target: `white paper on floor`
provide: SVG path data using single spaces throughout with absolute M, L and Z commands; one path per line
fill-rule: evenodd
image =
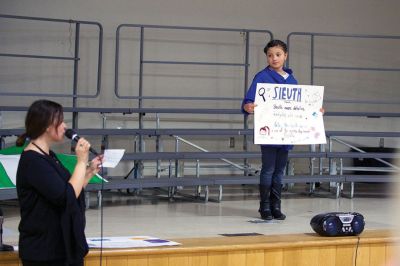
M 87 238 L 87 242 L 90 248 L 132 248 L 144 247 L 167 246 L 171 246 L 180 245 L 180 243 L 154 237 L 146 236 L 123 236 L 121 237 L 105 237 L 101 238 L 99 237 Z

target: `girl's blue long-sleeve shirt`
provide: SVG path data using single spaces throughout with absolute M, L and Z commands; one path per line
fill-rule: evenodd
M 289 75 L 286 79 L 281 75 L 268 67 L 266 68 L 257 73 L 254 78 L 242 102 L 241 109 L 243 113 L 247 115 L 249 114 L 244 109 L 244 105 L 251 102 L 255 102 L 256 87 L 257 89 L 257 83 L 283 84 L 299 84 L 293 75 L 293 70 L 286 68 L 282 69 Z M 270 145 L 273 146 L 280 147 L 284 147 L 285 149 L 290 150 L 293 148 L 293 145 Z

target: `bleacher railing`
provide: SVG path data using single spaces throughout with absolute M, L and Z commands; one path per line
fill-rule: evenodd
M 116 36 L 115 74 L 115 95 L 121 99 L 139 99 L 139 108 L 141 108 L 141 99 L 185 100 L 209 100 L 224 101 L 241 100 L 241 98 L 227 97 L 208 97 L 174 96 L 145 96 L 143 89 L 143 69 L 145 64 L 168 64 L 191 65 L 214 66 L 239 67 L 243 68 L 244 76 L 244 92 L 247 90 L 248 82 L 249 54 L 250 50 L 250 35 L 253 33 L 262 33 L 267 37 L 265 41 L 271 40 L 273 36 L 272 32 L 268 30 L 246 29 L 223 28 L 201 27 L 171 26 L 134 24 L 122 24 L 117 27 Z M 144 57 L 145 41 L 145 30 L 160 29 L 164 31 L 172 30 L 191 31 L 225 32 L 242 33 L 245 39 L 244 60 L 243 62 L 194 61 L 149 60 Z M 139 39 L 139 55 L 138 59 L 139 69 L 138 96 L 132 96 L 122 95 L 119 86 L 119 78 L 120 74 L 119 63 L 121 57 L 120 53 L 121 39 L 121 28 L 135 28 L 140 30 Z
M 93 21 L 73 20 L 59 19 L 39 17 L 20 16 L 0 14 L 0 20 L 18 20 L 27 21 L 27 23 L 34 21 L 40 21 L 52 23 L 63 23 L 71 25 L 75 25 L 74 48 L 73 56 L 69 57 L 65 56 L 60 56 L 36 54 L 12 53 L 0 53 L 0 57 L 21 58 L 26 58 L 48 60 L 73 61 L 73 73 L 72 77 L 73 81 L 73 85 L 71 89 L 72 93 L 39 93 L 17 92 L 5 92 L 4 88 L 0 88 L 0 96 L 29 96 L 52 97 L 63 97 L 65 98 L 72 97 L 72 107 L 77 107 L 77 98 L 95 98 L 100 95 L 101 85 L 102 54 L 103 40 L 103 28 L 101 24 Z M 98 50 L 96 91 L 92 94 L 80 94 L 78 84 L 78 72 L 80 57 L 80 45 L 81 33 L 80 35 L 81 25 L 87 25 L 97 27 L 98 31 Z M 73 127 L 75 128 L 77 124 L 77 113 L 73 113 Z M 54 88 L 58 88 L 56 84 Z
M 290 32 L 287 37 L 287 43 L 289 51 L 291 51 L 293 38 L 297 36 L 302 36 L 310 38 L 310 84 L 313 85 L 315 77 L 315 70 L 325 70 L 358 71 L 362 71 L 395 72 L 400 72 L 400 68 L 396 67 L 385 67 L 387 68 L 379 67 L 367 67 L 357 66 L 353 67 L 340 65 L 330 65 L 316 64 L 316 60 L 315 55 L 316 51 L 315 46 L 317 39 L 326 38 L 326 37 L 335 38 L 362 39 L 373 39 L 392 40 L 396 41 L 400 40 L 400 36 L 386 35 L 378 35 L 356 34 L 340 34 L 326 33 L 304 32 Z M 396 105 L 400 104 L 399 99 L 395 100 L 387 100 L 383 101 L 371 100 L 360 100 L 338 99 L 324 99 L 324 102 L 337 103 L 349 103 L 372 104 L 385 104 Z M 286 65 L 290 67 L 290 57 L 287 58 Z M 393 45 L 398 46 L 398 43 Z M 379 47 L 382 49 L 384 47 Z

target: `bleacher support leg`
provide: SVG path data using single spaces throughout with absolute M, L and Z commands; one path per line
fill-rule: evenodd
M 219 194 L 218 201 L 221 202 L 222 201 L 222 197 L 223 189 L 222 185 L 219 185 Z
M 200 161 L 198 160 L 196 160 L 196 178 L 200 178 Z M 201 193 L 201 186 L 197 186 L 197 195 L 195 196 L 200 197 Z
M 168 198 L 172 199 L 173 197 L 174 191 L 174 187 L 168 187 Z
M 311 182 L 309 188 L 310 186 L 309 193 L 310 195 L 314 193 L 315 191 L 315 183 L 313 182 Z
M 294 176 L 294 162 L 290 160 L 289 159 L 287 166 L 287 175 L 290 176 Z M 288 191 L 294 187 L 294 183 L 287 183 L 286 185 L 287 191 Z
M 102 192 L 99 190 L 97 193 L 97 207 L 100 208 L 101 208 L 102 204 Z
M 338 199 L 340 195 L 340 191 L 341 183 L 337 182 L 336 185 L 336 199 Z
M 351 187 L 350 196 L 351 200 L 354 196 L 354 184 L 355 186 L 354 182 L 351 182 Z
M 207 203 L 209 198 L 209 188 L 207 184 L 205 187 L 205 203 Z
M 90 192 L 85 192 L 85 201 L 86 209 L 89 209 L 90 205 Z

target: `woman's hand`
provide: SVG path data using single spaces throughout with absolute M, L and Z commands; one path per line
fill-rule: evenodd
M 98 155 L 88 163 L 86 170 L 85 177 L 85 181 L 83 185 L 84 187 L 88 184 L 90 180 L 94 175 L 98 173 L 101 168 L 101 165 L 103 161 L 103 155 Z
M 90 144 L 86 139 L 82 138 L 80 138 L 77 143 L 75 148 L 75 152 L 77 157 L 77 162 L 79 163 L 83 163 L 86 165 L 88 161 L 89 157 L 89 152 Z
M 246 103 L 243 107 L 243 109 L 248 113 L 252 113 L 250 114 L 254 113 L 254 109 L 257 105 L 253 103 L 249 102 L 251 103 Z
M 73 186 L 76 198 L 78 198 L 81 192 L 83 187 L 86 186 L 87 182 L 86 176 L 87 170 L 86 172 L 87 167 L 86 166 L 88 161 L 90 144 L 86 139 L 82 138 L 80 138 L 77 143 L 75 148 L 75 152 L 77 157 L 77 163 L 72 174 L 71 178 L 69 179 L 69 183 Z
M 101 167 L 101 163 L 102 165 L 104 155 L 98 155 L 88 163 L 88 166 L 86 170 L 86 173 L 92 176 L 98 173 Z
M 323 116 L 325 112 L 325 109 L 322 107 L 321 106 L 320 111 L 322 114 Z

